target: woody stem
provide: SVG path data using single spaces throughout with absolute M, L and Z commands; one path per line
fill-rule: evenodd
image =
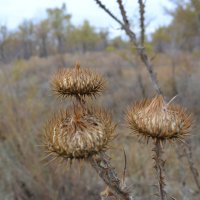
M 159 192 L 160 200 L 165 200 L 166 198 L 166 193 L 164 188 L 165 186 L 164 169 L 164 165 L 165 163 L 162 158 L 163 153 L 164 153 L 161 145 L 161 141 L 158 139 L 156 139 L 153 150 L 154 154 L 155 153 L 153 158 L 155 162 L 155 168 L 158 181 Z
M 122 200 L 134 200 L 132 196 L 126 190 L 121 187 L 121 182 L 117 175 L 116 171 L 115 170 L 111 165 L 110 162 L 110 158 L 104 153 L 100 153 L 100 154 L 93 156 L 90 159 L 89 157 L 89 161 L 92 166 L 98 174 L 100 178 L 104 181 L 111 191 L 116 198 Z

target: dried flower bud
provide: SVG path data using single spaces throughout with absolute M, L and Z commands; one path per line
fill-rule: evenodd
M 52 120 L 49 121 L 45 129 L 45 134 L 44 141 L 45 145 L 49 152 L 53 153 L 57 156 L 68 159 L 80 159 L 87 158 L 92 155 L 96 154 L 107 149 L 109 142 L 113 139 L 114 133 L 114 126 L 108 113 L 104 111 L 99 109 L 89 108 L 83 108 L 80 106 L 76 105 L 73 107 L 68 108 L 65 112 L 61 112 L 60 114 L 55 116 Z
M 192 120 L 191 115 L 188 114 L 183 108 L 178 105 L 169 104 L 165 103 L 165 102 L 162 96 L 156 96 L 155 98 L 151 99 L 142 100 L 137 102 L 131 107 L 129 109 L 126 117 L 129 128 L 133 130 L 133 132 L 141 136 L 148 137 L 155 139 L 165 140 L 170 139 L 181 139 L 188 134 L 192 125 Z
M 76 64 L 74 68 L 67 69 L 63 69 L 58 72 L 53 76 L 52 81 L 52 87 L 56 94 L 62 97 L 74 96 L 77 97 L 83 97 L 87 96 L 92 97 L 102 92 L 105 86 L 105 82 L 103 78 L 103 77 L 92 71 L 86 68 L 82 69 L 79 64 Z

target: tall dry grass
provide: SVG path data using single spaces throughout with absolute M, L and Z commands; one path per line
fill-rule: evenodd
M 70 67 L 77 61 L 81 61 L 83 66 L 94 67 L 98 71 L 104 74 L 108 81 L 108 90 L 97 101 L 112 110 L 116 122 L 122 122 L 125 108 L 133 101 L 139 99 L 144 95 L 141 87 L 145 88 L 145 95 L 152 95 L 153 91 L 147 72 L 143 68 L 137 58 L 133 58 L 131 61 L 126 59 L 129 55 L 127 51 L 110 53 L 106 52 L 68 55 L 50 57 L 47 59 L 32 58 L 28 61 L 19 60 L 12 64 L 0 66 L 0 83 L 1 85 L 0 96 L 0 198 L 9 200 L 20 199 L 57 199 L 61 200 L 74 199 L 78 200 L 87 199 L 99 199 L 98 192 L 102 190 L 103 184 L 97 177 L 92 169 L 87 165 L 83 165 L 81 169 L 75 165 L 69 170 L 62 163 L 62 168 L 43 162 L 44 154 L 41 149 L 41 138 L 43 125 L 46 120 L 59 105 L 64 104 L 64 102 L 59 102 L 51 97 L 51 93 L 49 87 L 49 79 L 54 72 L 61 67 Z M 178 93 L 181 98 L 177 97 L 176 102 L 180 102 L 192 112 L 196 121 L 196 126 L 193 131 L 191 138 L 195 161 L 196 164 L 200 170 L 200 159 L 198 155 L 200 152 L 199 142 L 200 143 L 199 129 L 200 111 L 200 94 L 199 90 L 200 80 L 200 68 L 199 59 L 191 55 L 178 54 L 175 65 L 175 81 L 173 77 L 172 58 L 165 55 L 159 55 L 154 60 L 155 65 L 160 67 L 155 69 L 164 92 L 169 98 L 175 96 L 173 88 L 175 84 Z M 127 182 L 133 184 L 134 191 L 138 199 L 149 200 L 153 199 L 155 181 L 151 167 L 153 163 L 148 153 L 152 150 L 145 143 L 139 144 L 136 138 L 130 136 L 129 131 L 122 125 L 118 131 L 119 136 L 115 141 L 114 146 L 115 150 L 110 152 L 113 158 L 113 163 L 116 167 L 118 172 L 122 174 L 124 165 L 122 147 L 124 146 L 127 156 Z M 170 146 L 167 151 L 165 157 L 167 161 L 166 168 L 166 175 L 169 183 L 166 188 L 168 192 L 178 199 L 183 199 L 184 194 L 190 197 L 188 199 L 198 200 L 200 196 L 192 175 L 190 171 L 185 156 L 180 158 L 176 152 L 181 148 Z M 138 74 L 141 74 L 142 86 L 138 81 Z

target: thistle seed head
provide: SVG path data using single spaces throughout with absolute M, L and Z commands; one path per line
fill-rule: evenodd
M 88 108 L 83 108 L 77 105 L 76 106 L 68 108 L 65 112 L 61 112 L 48 122 L 45 129 L 45 133 L 44 142 L 47 149 L 50 153 L 54 153 L 56 156 L 61 157 L 67 159 L 82 159 L 87 158 L 90 156 L 106 150 L 108 147 L 108 143 L 113 139 L 114 135 L 114 130 L 115 126 L 112 122 L 110 115 L 106 112 L 100 109 Z
M 64 97 L 73 96 L 78 97 L 78 98 L 87 96 L 89 97 L 93 97 L 102 92 L 105 86 L 105 81 L 102 76 L 101 76 L 87 68 L 82 69 L 79 64 L 76 64 L 74 68 L 66 69 L 62 69 L 55 74 L 52 79 L 51 83 L 53 91 L 59 96 Z
M 129 108 L 126 116 L 126 120 L 130 129 L 132 129 L 133 133 L 137 134 L 137 135 L 155 139 L 163 140 L 176 139 L 183 139 L 189 132 L 191 128 L 192 124 L 192 119 L 191 115 L 186 112 L 184 108 L 180 107 L 179 105 L 167 104 L 164 100 L 162 96 L 157 96 L 152 99 L 145 99 L 137 102 Z

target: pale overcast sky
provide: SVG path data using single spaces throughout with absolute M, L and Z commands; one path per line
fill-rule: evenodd
M 61 7 L 62 3 L 66 3 L 68 13 L 72 15 L 72 22 L 77 25 L 80 25 L 83 21 L 85 19 L 89 20 L 92 25 L 98 28 L 104 28 L 108 27 L 110 32 L 115 35 L 120 34 L 118 30 L 119 26 L 103 12 L 93 0 L 0 0 L 0 25 L 7 25 L 11 29 L 15 29 L 23 20 L 28 19 L 34 19 L 34 21 L 38 21 L 43 18 L 45 18 L 45 9 L 50 8 Z M 169 0 L 146 0 L 146 17 L 149 24 L 147 31 L 151 32 L 158 26 L 167 24 L 170 22 L 171 18 L 165 14 L 163 7 L 172 8 L 172 6 Z M 136 19 L 137 13 L 137 4 L 138 0 L 124 0 L 124 4 L 127 10 L 129 17 L 134 25 L 135 24 L 138 23 Z M 115 14 L 119 16 L 118 7 L 115 0 L 102 0 L 102 2 L 108 6 Z

